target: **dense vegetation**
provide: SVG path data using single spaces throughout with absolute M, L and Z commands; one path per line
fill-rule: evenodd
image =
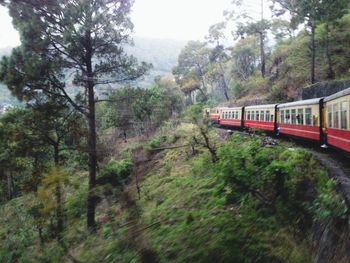
M 96 191 L 99 201 L 97 209 L 98 232 L 90 236 L 84 227 L 85 215 L 85 199 L 87 195 L 87 178 L 79 167 L 60 170 L 48 169 L 35 194 L 28 193 L 14 199 L 2 206 L 1 231 L 0 262 L 35 262 L 39 261 L 60 262 L 70 260 L 84 262 L 241 262 L 311 262 L 313 226 L 318 222 L 327 225 L 334 221 L 343 224 L 347 219 L 347 209 L 341 197 L 335 190 L 336 184 L 308 152 L 293 145 L 269 145 L 262 136 L 234 134 L 226 141 L 209 128 L 208 135 L 217 152 L 218 159 L 214 163 L 208 150 L 200 144 L 201 134 L 198 125 L 168 123 L 155 138 L 144 143 L 131 141 L 118 151 L 119 160 L 111 159 L 100 171 Z M 54 238 L 56 200 L 51 193 L 55 188 L 57 180 L 61 181 L 65 198 L 64 207 L 65 229 L 59 241 Z M 189 146 L 157 152 L 151 149 L 181 144 Z M 198 143 L 191 145 L 195 136 Z M 337 260 L 342 259 L 339 253 Z
M 299 88 L 316 81 L 347 78 L 349 74 L 348 50 L 350 15 L 347 1 L 338 0 L 335 6 L 329 5 L 332 1 L 301 1 L 275 0 L 274 9 L 276 15 L 290 12 L 291 22 L 280 19 L 253 21 L 243 14 L 241 1 L 233 1 L 233 8 L 225 12 L 225 21 L 210 27 L 207 42 L 191 41 L 182 49 L 172 76 L 159 76 L 139 82 L 151 68 L 151 61 L 160 75 L 170 70 L 180 46 L 173 42 L 173 54 L 160 47 L 156 50 L 168 63 L 154 58 L 150 51 L 142 58 L 148 62 L 138 62 L 135 57 L 129 55 L 132 25 L 129 15 L 133 1 L 118 0 L 66 1 L 0 1 L 9 8 L 15 26 L 21 36 L 21 45 L 1 59 L 0 81 L 22 104 L 7 111 L 0 116 L 0 242 L 0 262 L 296 262 L 348 262 L 348 209 L 333 180 L 308 151 L 289 143 L 276 142 L 264 134 L 251 133 L 230 135 L 213 127 L 202 115 L 203 108 L 224 101 L 235 103 L 239 100 L 288 100 L 294 98 Z M 223 31 L 233 20 L 237 22 L 234 29 L 235 45 L 229 48 L 223 45 Z M 269 45 L 268 37 L 275 37 L 274 45 Z M 135 83 L 142 83 L 145 87 L 135 87 Z
M 317 82 L 328 80 L 349 78 L 349 58 L 348 54 L 349 28 L 350 15 L 348 1 L 306 1 L 274 0 L 272 10 L 275 16 L 272 20 L 263 19 L 259 20 L 254 19 L 247 13 L 244 1 L 233 1 L 232 10 L 225 10 L 225 20 L 210 27 L 206 42 L 190 41 L 180 53 L 177 65 L 173 71 L 177 81 L 188 98 L 188 102 L 199 101 L 210 101 L 219 102 L 228 101 L 232 104 L 238 100 L 243 102 L 257 100 L 261 102 L 265 101 L 283 101 L 296 99 L 299 91 L 304 87 Z M 227 37 L 224 33 L 228 30 L 232 31 L 235 41 L 233 46 L 227 46 Z M 287 14 L 291 17 L 291 21 L 283 20 L 283 14 Z

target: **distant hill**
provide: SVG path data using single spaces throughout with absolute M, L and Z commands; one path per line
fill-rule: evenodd
M 157 75 L 167 75 L 171 73 L 172 69 L 177 63 L 177 59 L 181 49 L 185 46 L 185 42 L 173 40 L 165 39 L 157 39 L 141 37 L 135 37 L 134 40 L 134 46 L 125 48 L 127 53 L 135 56 L 140 62 L 144 61 L 148 63 L 152 63 L 153 67 L 149 74 L 136 83 L 136 85 L 143 87 L 149 86 Z M 17 104 L 16 100 L 11 94 L 8 89 L 4 85 L 0 84 L 0 104 Z M 10 55 L 12 48 L 9 47 L 5 48 L 0 48 L 0 58 L 6 55 Z
M 153 81 L 155 76 L 160 75 L 166 75 L 172 72 L 172 69 L 177 63 L 178 56 L 182 48 L 185 46 L 186 42 L 182 41 L 166 39 L 145 38 L 139 37 L 134 37 L 134 43 L 135 43 L 134 47 L 128 48 L 126 50 L 128 53 L 133 55 L 140 61 L 144 61 L 150 63 L 152 63 L 153 67 L 148 76 L 146 76 L 142 82 L 138 83 L 139 85 L 143 86 L 151 84 Z
M 10 104 L 14 105 L 19 103 L 18 102 L 15 97 L 12 96 L 10 92 L 5 85 L 4 85 L 0 83 L 0 106 L 6 104 Z M 2 56 L 6 56 L 10 55 L 12 48 L 13 47 L 7 47 L 5 48 L 0 48 L 0 58 L 4 57 Z
M 6 47 L 4 48 L 0 48 L 0 58 L 4 56 L 10 55 L 12 48 L 13 47 Z

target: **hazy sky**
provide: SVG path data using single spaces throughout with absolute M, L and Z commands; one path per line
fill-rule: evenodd
M 135 36 L 143 36 L 157 38 L 163 38 L 185 40 L 192 40 L 203 39 L 207 33 L 209 26 L 223 20 L 223 11 L 230 7 L 231 0 L 135 0 L 131 17 L 135 27 Z M 13 28 L 9 15 L 4 7 L 0 7 L 0 48 L 19 45 L 19 40 L 18 34 Z M 243 0 L 244 4 L 247 5 L 252 16 L 259 17 L 260 11 L 260 0 Z M 268 5 L 265 5 L 265 11 Z

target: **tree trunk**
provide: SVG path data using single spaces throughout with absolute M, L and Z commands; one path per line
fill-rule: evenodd
M 260 48 L 261 64 L 261 74 L 264 79 L 266 71 L 265 68 L 265 61 L 264 44 L 264 32 L 259 32 L 260 40 Z
M 335 78 L 335 74 L 333 69 L 332 60 L 329 48 L 329 27 L 328 23 L 325 24 L 326 30 L 325 47 L 326 58 L 327 64 L 327 79 L 333 79 Z
M 87 223 L 88 229 L 92 232 L 96 232 L 95 213 L 95 203 L 96 199 L 95 197 L 94 190 L 96 178 L 97 157 L 96 150 L 96 136 L 95 113 L 95 106 L 94 93 L 94 89 L 92 81 L 88 81 L 88 92 L 89 102 L 88 125 L 88 143 L 89 159 L 88 163 L 89 169 L 89 181 L 88 188 L 87 211 Z
M 64 221 L 63 216 L 64 218 L 63 212 L 62 195 L 62 191 L 60 182 L 58 181 L 56 185 L 55 192 L 57 206 L 56 211 L 56 217 L 57 221 L 56 230 L 56 235 L 59 242 L 61 242 L 61 233 L 63 232 L 64 226 Z M 58 167 L 59 165 L 59 143 L 53 145 L 54 149 L 54 158 L 55 166 Z
M 211 155 L 212 162 L 215 163 L 218 161 L 218 156 L 217 158 L 216 149 L 212 146 L 211 146 L 207 132 L 201 126 L 200 128 L 200 132 L 205 141 L 204 145 L 209 151 Z
M 312 21 L 311 24 L 311 43 L 310 47 L 311 55 L 311 67 L 310 78 L 311 84 L 314 84 L 315 82 L 315 58 L 316 54 L 315 35 L 315 21 Z
M 59 143 L 55 143 L 54 145 L 53 143 L 54 153 L 54 162 L 56 166 L 56 168 L 59 164 Z
M 10 200 L 15 197 L 14 190 L 14 184 L 13 179 L 11 173 L 12 172 L 6 171 L 5 170 L 7 181 L 7 199 Z
M 223 85 L 223 89 L 224 95 L 227 101 L 229 101 L 228 90 L 228 85 L 225 78 L 224 71 L 224 70 L 222 66 L 221 62 L 219 62 L 219 66 L 220 68 L 222 81 Z
M 85 33 L 85 42 L 86 54 L 85 58 L 87 78 L 86 83 L 86 88 L 88 95 L 88 111 L 87 115 L 88 123 L 88 156 L 89 178 L 88 186 L 87 209 L 87 224 L 88 230 L 92 233 L 96 232 L 95 211 L 96 201 L 96 197 L 94 192 L 94 188 L 96 184 L 97 157 L 96 144 L 96 134 L 95 111 L 94 81 L 93 77 L 92 60 L 93 53 L 92 48 L 91 35 L 91 31 L 87 30 Z M 92 14 L 90 13 L 87 18 L 87 20 L 92 20 Z

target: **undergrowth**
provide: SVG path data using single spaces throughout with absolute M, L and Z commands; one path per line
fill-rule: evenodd
M 321 216 L 344 217 L 346 210 L 341 198 L 336 192 L 334 182 L 307 151 L 297 148 L 287 148 L 283 146 L 266 146 L 261 138 L 234 134 L 229 141 L 218 147 L 219 162 L 212 164 L 208 153 L 204 152 L 183 163 L 167 155 L 174 156 L 174 150 L 168 151 L 162 170 L 155 172 L 146 179 L 142 188 L 143 194 L 140 203 L 143 212 L 142 216 L 145 224 L 149 225 L 155 222 L 159 222 L 157 226 L 147 232 L 153 248 L 159 253 L 162 262 L 311 262 L 310 244 L 307 236 L 313 221 Z M 176 153 L 181 156 L 183 149 Z
M 190 146 L 191 135 L 195 129 L 194 125 L 185 124 L 157 136 L 143 145 L 139 144 L 126 145 L 121 155 L 123 160 L 110 160 L 100 171 L 96 193 L 99 197 L 97 211 L 98 232 L 92 236 L 85 228 L 87 187 L 86 174 L 78 173 L 70 177 L 65 186 L 65 229 L 61 243 L 49 237 L 48 232 L 41 233 L 45 240 L 40 241 L 38 225 L 32 213 L 35 197 L 29 194 L 13 200 L 0 208 L 3 215 L 0 219 L 0 262 L 69 262 L 75 259 L 81 262 L 141 262 L 141 250 L 132 241 L 142 235 L 146 246 L 156 255 L 160 262 L 235 262 L 239 263 L 258 262 L 288 262 L 293 263 L 312 262 L 311 253 L 310 228 L 316 220 L 344 220 L 347 215 L 347 210 L 342 198 L 336 191 L 336 183 L 308 152 L 292 145 L 267 145 L 261 136 L 233 134 L 228 141 L 216 142 L 218 160 L 214 163 L 206 149 L 197 145 L 194 151 Z M 152 153 L 156 165 L 142 178 L 140 200 L 132 185 L 133 179 L 131 175 L 134 165 L 131 159 L 133 153 L 170 145 L 185 145 L 185 147 L 173 148 L 164 151 L 162 155 Z M 135 202 L 132 207 L 126 207 L 121 202 L 125 188 Z M 140 220 L 136 233 L 134 224 L 135 214 Z M 49 219 L 45 224 L 49 226 Z

